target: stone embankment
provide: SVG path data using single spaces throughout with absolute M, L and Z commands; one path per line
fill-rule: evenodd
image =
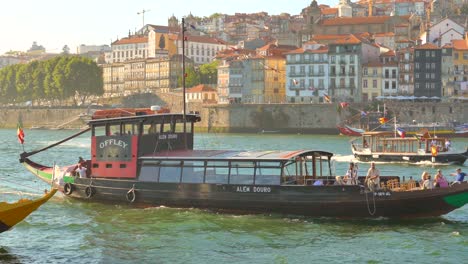
M 197 130 L 212 132 L 255 132 L 272 133 L 276 132 L 289 133 L 304 133 L 337 134 L 336 125 L 359 113 L 361 109 L 367 109 L 369 105 L 361 104 L 353 104 L 341 110 L 338 104 L 260 104 L 206 105 L 187 103 L 187 111 L 199 112 L 202 118 L 201 122 L 197 124 Z M 78 129 L 84 127 L 89 116 L 90 110 L 82 108 L 25 108 L 21 109 L 4 109 L 0 115 L 0 128 L 15 128 L 20 118 L 24 128 L 39 128 L 62 129 L 73 128 Z M 423 103 L 411 102 L 409 103 L 386 103 L 386 109 L 391 116 L 396 115 L 399 122 L 408 123 L 414 120 L 420 123 L 448 122 L 457 121 L 463 123 L 468 121 L 468 103 Z M 123 102 L 126 107 L 141 107 L 157 104 L 169 107 L 173 113 L 181 113 L 183 108 L 181 102 L 181 96 L 177 94 L 164 94 L 150 98 L 146 95 L 143 99 L 135 98 Z M 378 107 L 383 112 L 383 103 Z

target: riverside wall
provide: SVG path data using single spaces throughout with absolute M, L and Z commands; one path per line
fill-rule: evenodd
M 196 125 L 196 130 L 211 132 L 257 132 L 272 133 L 276 132 L 289 133 L 337 134 L 336 125 L 358 113 L 360 109 L 364 109 L 369 105 L 361 104 L 353 104 L 346 108 L 341 110 L 337 104 L 257 104 L 207 105 L 187 103 L 187 111 L 200 112 L 202 121 Z M 82 108 L 25 108 L 21 109 L 2 109 L 0 116 L 0 128 L 15 128 L 20 118 L 25 129 L 37 127 L 56 129 L 61 128 L 83 128 L 86 124 L 86 118 L 79 118 L 90 111 Z M 419 123 L 447 122 L 456 121 L 463 123 L 468 123 L 468 103 L 415 103 L 386 103 L 386 108 L 389 113 L 398 117 L 398 121 L 406 123 L 415 120 Z M 172 96 L 165 95 L 157 98 L 159 103 L 169 107 L 173 113 L 181 113 L 183 108 L 180 102 L 180 95 Z M 383 112 L 383 103 L 379 108 Z

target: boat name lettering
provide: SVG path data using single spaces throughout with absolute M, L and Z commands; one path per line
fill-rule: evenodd
M 374 192 L 374 196 L 391 196 L 391 192 Z
M 128 146 L 128 143 L 125 142 L 121 140 L 112 139 L 108 139 L 103 142 L 100 143 L 99 146 L 101 149 L 106 147 L 107 146 L 113 145 L 121 147 L 124 149 Z
M 177 134 L 169 134 L 167 135 L 159 135 L 159 139 L 177 139 Z
M 255 186 L 251 188 L 250 186 L 237 186 L 236 188 L 236 192 L 248 192 L 265 193 L 269 193 L 271 192 L 271 188 L 269 187 L 255 187 Z

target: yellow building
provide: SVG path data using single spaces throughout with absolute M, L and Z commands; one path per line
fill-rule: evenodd
M 286 59 L 282 56 L 270 56 L 264 58 L 265 67 L 265 79 L 264 102 L 267 103 L 280 103 L 285 101 L 286 94 L 285 90 L 286 74 Z
M 468 97 L 468 92 L 466 88 L 468 80 L 468 32 L 465 39 L 459 40 L 452 40 L 453 48 L 453 65 L 454 71 L 455 91 L 454 96 L 464 96 Z
M 362 98 L 363 102 L 372 101 L 377 97 L 382 95 L 382 79 L 383 73 L 382 75 L 383 64 L 379 62 L 370 62 L 372 63 L 363 64 L 362 75 Z

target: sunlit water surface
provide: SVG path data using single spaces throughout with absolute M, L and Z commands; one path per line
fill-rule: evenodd
M 71 200 L 58 193 L 54 198 L 11 230 L 0 235 L 0 263 L 216 263 L 220 261 L 228 263 L 438 263 L 465 263 L 468 258 L 468 205 L 440 218 L 410 220 L 391 220 L 387 219 L 347 220 L 278 215 L 231 215 L 196 209 L 158 208 L 137 209 L 125 206 L 105 205 Z M 202 134 L 196 136 L 195 148 L 202 149 L 268 150 L 316 149 L 330 151 L 336 154 L 334 166 L 338 174 L 343 174 L 352 158 L 347 137 L 316 135 L 238 134 Z M 48 186 L 35 178 L 19 164 L 18 159 L 22 146 L 17 142 L 15 130 L 0 130 L 1 161 L 0 172 L 0 188 L 2 200 L 11 200 L 12 194 L 27 196 L 39 196 Z M 39 163 L 63 165 L 74 163 L 80 155 L 89 159 L 89 133 L 33 157 Z M 412 165 L 395 163 L 377 165 L 383 175 L 413 176 L 418 178 L 425 169 L 433 173 L 440 167 L 447 176 L 456 166 L 424 164 Z M 54 131 L 26 130 L 25 151 L 38 149 L 70 135 L 76 131 Z M 461 149 L 468 145 L 468 139 L 453 139 L 455 147 Z M 359 163 L 359 172 L 362 176 L 370 165 L 365 163 Z M 462 168 L 467 172 L 467 162 Z

